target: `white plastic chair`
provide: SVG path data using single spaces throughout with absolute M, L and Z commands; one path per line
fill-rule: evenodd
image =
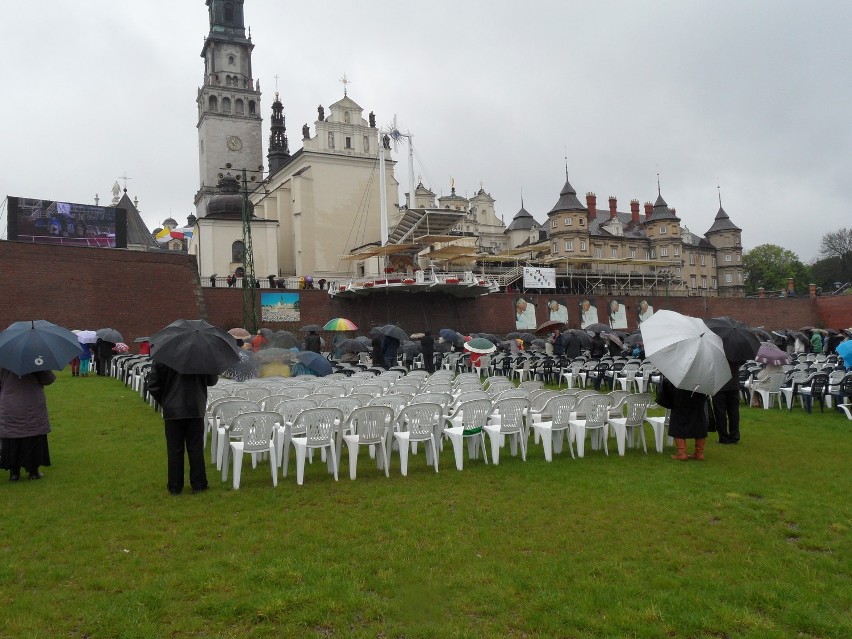
M 478 450 L 481 450 L 485 463 L 488 463 L 483 429 L 491 410 L 491 399 L 474 399 L 460 404 L 452 416 L 444 420 L 452 426 L 445 428 L 444 433 L 452 442 L 455 456 L 457 470 L 463 470 L 463 440 L 468 439 L 469 458 L 476 459 Z
M 569 419 L 571 430 L 571 437 L 575 442 L 578 458 L 584 457 L 585 437 L 587 432 L 592 432 L 598 436 L 598 440 L 603 442 L 604 453 L 608 456 L 608 448 L 606 435 L 607 421 L 609 414 L 609 409 L 613 400 L 609 395 L 596 395 L 585 396 L 578 401 L 577 408 L 578 418 Z M 584 419 L 579 418 L 579 415 L 585 415 Z
M 520 447 L 522 460 L 526 462 L 526 452 L 528 435 L 527 428 L 527 421 L 529 417 L 530 401 L 526 398 L 506 398 L 495 402 L 489 421 L 484 427 L 489 436 L 491 444 L 492 461 L 495 465 L 499 465 L 499 458 L 500 448 L 504 445 L 506 436 L 510 437 L 510 451 L 514 457 L 517 453 L 518 444 Z
M 217 404 L 214 410 L 214 417 L 216 425 L 215 441 L 211 442 L 211 450 L 212 460 L 216 461 L 217 469 L 221 470 L 223 465 L 223 460 L 228 454 L 228 441 L 230 425 L 234 418 L 241 413 L 258 411 L 259 407 L 255 402 L 238 399 L 233 401 L 223 401 Z
M 768 375 L 768 386 L 764 387 L 761 383 L 760 387 L 752 383 L 751 392 L 757 394 L 761 399 L 764 409 L 768 410 L 772 405 L 774 397 L 778 402 L 778 408 L 782 409 L 781 394 L 781 387 L 785 378 L 785 373 L 781 372 Z
M 277 487 L 278 473 L 275 445 L 273 435 L 281 417 L 278 413 L 269 411 L 243 413 L 235 417 L 231 427 L 242 432 L 240 441 L 232 441 L 230 445 L 233 459 L 233 489 L 238 491 L 240 484 L 242 463 L 244 454 L 252 454 L 253 467 L 256 467 L 258 453 L 268 453 L 270 458 L 270 466 L 273 485 Z
M 650 394 L 632 394 L 624 398 L 622 406 L 626 414 L 619 417 L 609 417 L 608 422 L 615 434 L 619 456 L 624 456 L 627 438 L 632 441 L 637 431 L 644 451 L 647 455 L 647 447 L 643 427 L 648 406 L 652 404 L 653 400 Z
M 368 406 L 354 409 L 343 427 L 341 432 L 349 431 L 342 436 L 348 447 L 349 456 L 350 480 L 356 479 L 358 453 L 359 447 L 363 445 L 375 447 L 377 466 L 380 470 L 384 470 L 386 476 L 389 476 L 389 462 L 386 443 L 395 417 L 393 408 L 385 406 Z
M 427 443 L 426 454 L 426 460 L 428 464 L 433 465 L 436 473 L 438 472 L 438 451 L 436 431 L 441 425 L 443 418 L 443 409 L 440 404 L 423 402 L 416 404 L 410 404 L 402 409 L 396 419 L 395 429 L 392 433 L 393 438 L 398 442 L 401 472 L 402 476 L 407 476 L 409 448 L 412 453 L 416 453 L 416 443 L 421 442 Z
M 339 408 L 324 407 L 307 409 L 300 412 L 293 424 L 293 431 L 305 430 L 305 437 L 295 437 L 291 440 L 296 452 L 297 478 L 297 485 L 303 485 L 305 460 L 309 450 L 320 449 L 325 449 L 327 462 L 329 469 L 333 474 L 336 482 L 338 478 L 338 457 L 336 453 L 341 428 L 343 424 L 343 413 Z
M 305 398 L 303 399 L 294 399 L 280 403 L 273 409 L 280 414 L 282 419 L 276 434 L 276 458 L 282 469 L 283 478 L 287 476 L 289 461 L 289 451 L 293 435 L 305 435 L 304 429 L 295 430 L 293 425 L 298 415 L 305 410 L 319 407 L 313 399 Z
M 577 404 L 577 397 L 573 395 L 558 394 L 548 398 L 539 415 L 542 419 L 532 420 L 532 427 L 537 436 L 541 439 L 546 461 L 551 463 L 553 456 L 553 452 L 561 453 L 563 442 L 567 434 L 569 452 L 574 459 L 574 453 L 571 442 L 570 420 Z
M 655 440 L 655 447 L 657 452 L 662 454 L 666 438 L 666 431 L 669 424 L 670 416 L 670 409 L 666 409 L 663 416 L 646 416 L 644 420 L 651 425 L 653 429 Z

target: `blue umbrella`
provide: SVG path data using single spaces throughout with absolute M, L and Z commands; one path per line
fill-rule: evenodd
M 0 368 L 4 368 L 20 376 L 33 372 L 49 370 L 62 370 L 68 362 L 82 354 L 82 349 L 76 335 L 67 329 L 44 320 L 15 322 L 0 334 Z
M 297 353 L 297 359 L 303 364 L 314 371 L 320 376 L 324 376 L 332 373 L 333 369 L 331 363 L 324 357 L 320 354 L 312 351 L 301 351 Z
M 455 331 L 451 329 L 446 328 L 439 330 L 439 336 L 449 343 L 456 344 L 463 343 L 463 338 Z
M 852 340 L 847 340 L 842 342 L 836 347 L 836 351 L 839 356 L 844 360 L 845 367 L 848 369 L 852 369 Z

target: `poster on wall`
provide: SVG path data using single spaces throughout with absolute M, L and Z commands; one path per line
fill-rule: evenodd
M 265 322 L 296 322 L 300 321 L 300 297 L 298 293 L 261 292 L 261 320 Z
M 523 287 L 526 289 L 534 288 L 535 289 L 556 289 L 556 272 L 555 268 L 545 268 L 523 267 Z
M 40 199 L 8 196 L 7 201 L 8 216 L 7 225 L 7 239 L 38 244 L 55 244 L 69 246 L 112 248 L 127 248 L 127 213 L 125 209 Z
M 531 300 L 520 296 L 515 298 L 515 325 L 517 330 L 534 329 L 538 326 L 535 311 L 535 306 Z
M 549 298 L 547 302 L 548 321 L 554 321 L 566 323 L 566 328 L 569 324 L 568 315 L 568 310 L 565 298 Z
M 627 329 L 627 324 L 626 307 L 619 299 L 611 299 L 609 305 L 609 324 L 614 329 Z
M 592 300 L 584 299 L 580 304 L 581 323 L 580 326 L 584 329 L 590 325 L 599 322 L 597 309 Z
M 642 299 L 639 303 L 638 307 L 638 320 L 640 324 L 648 319 L 652 316 L 654 312 L 654 308 L 650 305 L 646 299 Z

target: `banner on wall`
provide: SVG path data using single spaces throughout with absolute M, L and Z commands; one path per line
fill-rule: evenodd
M 531 288 L 540 289 L 556 289 L 556 268 L 551 268 L 523 267 L 523 287 L 527 289 Z
M 296 322 L 300 321 L 300 297 L 299 293 L 291 293 L 263 292 L 261 295 L 261 320 L 265 322 Z

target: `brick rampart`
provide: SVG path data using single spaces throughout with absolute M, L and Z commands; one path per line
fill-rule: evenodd
M 226 329 L 242 325 L 242 289 L 201 288 L 194 256 L 175 253 L 146 253 L 126 250 L 52 246 L 0 241 L 0 328 L 21 319 L 46 319 L 71 328 L 95 329 L 109 326 L 122 331 L 127 341 L 150 334 L 177 318 L 203 318 Z M 301 321 L 294 323 L 262 324 L 271 328 L 293 330 L 306 323 L 324 324 L 331 316 L 349 318 L 366 332 L 370 326 L 396 322 L 410 332 L 448 327 L 465 332 L 492 332 L 502 334 L 515 330 L 514 295 L 501 293 L 474 299 L 455 298 L 440 294 L 379 293 L 358 299 L 330 298 L 324 290 L 300 290 Z M 838 328 L 852 326 L 852 295 L 843 297 L 748 299 L 691 297 L 644 297 L 657 310 L 666 308 L 702 318 L 729 315 L 753 325 L 772 329 L 810 325 Z M 535 305 L 538 323 L 547 320 L 546 301 L 552 297 L 568 308 L 570 326 L 579 326 L 581 296 L 554 295 L 525 295 Z M 629 330 L 637 327 L 639 297 L 622 296 L 617 299 L 626 306 Z M 605 321 L 609 297 L 590 298 Z

